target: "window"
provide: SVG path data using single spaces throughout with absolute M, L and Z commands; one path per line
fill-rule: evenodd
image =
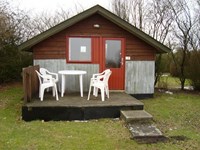
M 121 66 L 121 41 L 119 40 L 106 40 L 105 42 L 106 58 L 106 65 L 105 63 L 106 68 L 120 68 Z
M 91 38 L 81 37 L 70 37 L 69 40 L 69 48 L 68 55 L 69 53 L 68 57 L 69 56 L 68 60 L 71 61 L 80 61 L 84 62 L 91 61 Z

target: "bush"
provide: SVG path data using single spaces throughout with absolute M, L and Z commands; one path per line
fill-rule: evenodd
M 187 68 L 187 77 L 191 80 L 191 84 L 194 88 L 196 90 L 200 90 L 200 51 L 192 51 L 190 57 L 189 64 Z
M 174 77 L 179 77 L 179 74 L 177 69 L 176 68 L 175 64 L 172 62 L 170 65 L 170 75 Z
M 31 31 L 25 29 L 26 25 L 30 23 L 30 20 L 26 13 L 18 9 L 15 9 L 9 5 L 9 3 L 4 0 L 0 2 L 0 53 L 0 84 L 6 82 L 13 81 L 21 79 L 21 76 L 22 68 L 31 64 L 32 64 L 32 57 L 31 55 L 24 52 L 18 50 L 18 45 L 31 36 Z
M 13 52 L 13 55 L 5 55 L 1 57 L 0 58 L 0 84 L 3 83 L 11 82 L 12 81 L 21 80 L 22 76 L 21 77 L 22 68 L 23 68 L 32 64 L 32 55 L 24 52 L 18 52 L 18 54 L 17 54 Z
M 164 76 L 162 77 L 161 77 L 157 84 L 157 86 L 158 88 L 167 89 L 169 88 L 168 80 L 168 76 Z
M 170 59 L 170 54 L 158 54 L 157 56 L 156 54 L 155 69 L 155 80 L 154 85 L 158 84 L 156 83 L 159 82 L 160 78 L 163 74 L 164 73 L 168 73 L 170 72 L 169 68 L 171 57 Z

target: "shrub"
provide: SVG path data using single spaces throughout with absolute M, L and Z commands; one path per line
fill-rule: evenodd
M 167 89 L 169 88 L 168 80 L 168 76 L 163 77 L 165 76 L 161 77 L 157 84 L 157 86 L 158 88 Z
M 23 68 L 32 64 L 32 55 L 24 52 L 20 52 L 16 53 L 14 52 L 11 54 L 7 54 L 0 56 L 0 84 L 12 81 L 20 80 L 22 78 L 21 76 L 22 68 Z M 13 50 L 11 49 L 7 50 L 9 51 Z
M 179 77 L 179 74 L 177 69 L 176 68 L 175 64 L 172 62 L 170 65 L 170 75 L 174 77 Z
M 194 88 L 196 90 L 200 90 L 200 51 L 192 51 L 190 57 L 189 64 L 187 68 L 187 77 L 191 80 L 191 84 Z

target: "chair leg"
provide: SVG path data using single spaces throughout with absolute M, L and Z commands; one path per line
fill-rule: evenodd
M 101 98 L 103 102 L 105 99 L 105 93 L 104 88 L 101 88 Z
M 56 86 L 52 87 L 52 92 L 54 98 L 55 96 L 55 87 Z
M 56 97 L 57 102 L 59 100 L 58 97 L 57 87 L 55 83 L 53 90 L 54 89 Z
M 109 89 L 107 85 L 105 88 L 105 89 L 107 97 L 108 99 L 109 97 Z
M 88 96 L 87 100 L 91 99 L 90 98 L 91 88 L 91 84 L 89 88 Z
M 94 88 L 95 90 L 94 94 L 95 92 L 94 96 L 97 97 L 98 95 L 98 90 L 99 90 L 96 86 L 95 88 Z
M 40 96 L 40 100 L 43 101 L 44 94 L 44 90 L 46 89 L 42 88 L 41 89 Z
M 41 87 L 39 85 L 39 99 L 41 96 Z
M 96 88 L 94 86 L 93 88 L 93 93 L 94 97 L 95 95 L 96 91 L 95 93 Z

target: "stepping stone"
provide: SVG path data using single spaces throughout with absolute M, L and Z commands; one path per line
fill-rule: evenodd
M 154 143 L 162 141 L 166 141 L 167 138 L 164 136 L 163 135 L 161 131 L 155 126 L 151 120 L 153 119 L 152 115 L 147 112 L 143 110 L 123 110 L 125 111 L 121 111 L 121 119 L 123 119 L 127 124 L 127 126 L 132 135 L 133 139 L 134 139 L 139 143 Z
M 146 122 L 152 120 L 153 116 L 144 110 L 123 110 L 125 111 L 121 111 L 121 118 L 127 123 L 136 122 L 140 121 L 138 122 Z
M 128 123 L 128 128 L 132 135 L 135 140 L 140 143 L 153 143 L 161 141 L 165 141 L 166 140 L 166 136 L 165 138 L 162 133 L 156 126 L 149 123 L 143 123 L 145 124 L 139 123 L 130 123 L 129 125 Z
M 128 123 L 128 128 L 131 132 L 134 138 L 147 137 L 157 137 L 162 136 L 162 133 L 156 126 L 149 123 L 143 123 L 145 124 L 139 123 L 130 123 L 129 125 Z

